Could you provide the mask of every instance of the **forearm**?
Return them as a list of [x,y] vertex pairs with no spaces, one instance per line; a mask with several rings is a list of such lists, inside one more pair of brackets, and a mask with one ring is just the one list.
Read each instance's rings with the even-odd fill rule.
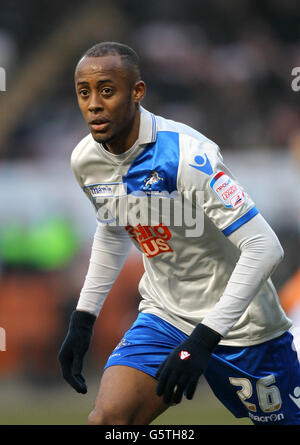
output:
[[283,251],[276,235],[261,215],[258,215],[236,231],[231,234],[229,238],[231,242],[237,246],[240,250],[241,254],[224,291],[219,301],[202,321],[202,323],[218,332],[224,337],[244,313],[251,301],[258,292],[263,283],[269,278],[283,257]]
[[126,232],[120,228],[108,229],[106,227],[98,225],[94,238],[88,271],[80,295],[76,309],[98,315],[111,288],[118,276],[126,260],[131,246],[131,242]]

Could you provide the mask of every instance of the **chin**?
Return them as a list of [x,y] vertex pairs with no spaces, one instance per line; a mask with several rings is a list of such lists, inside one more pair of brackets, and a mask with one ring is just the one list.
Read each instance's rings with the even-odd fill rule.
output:
[[107,135],[96,133],[91,133],[94,140],[99,143],[105,143],[110,141],[111,137]]

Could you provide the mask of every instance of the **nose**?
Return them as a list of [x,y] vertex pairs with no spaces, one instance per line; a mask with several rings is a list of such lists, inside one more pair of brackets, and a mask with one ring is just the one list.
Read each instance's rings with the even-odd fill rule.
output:
[[100,95],[95,92],[90,97],[90,101],[88,106],[88,110],[93,113],[97,113],[99,111],[103,111],[103,106]]

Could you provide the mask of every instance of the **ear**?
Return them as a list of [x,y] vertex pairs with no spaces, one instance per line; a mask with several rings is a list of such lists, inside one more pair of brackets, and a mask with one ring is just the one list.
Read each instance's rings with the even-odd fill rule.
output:
[[133,101],[136,103],[140,102],[145,96],[146,92],[146,85],[144,81],[140,80],[141,81],[137,81],[134,86],[132,91],[133,97]]

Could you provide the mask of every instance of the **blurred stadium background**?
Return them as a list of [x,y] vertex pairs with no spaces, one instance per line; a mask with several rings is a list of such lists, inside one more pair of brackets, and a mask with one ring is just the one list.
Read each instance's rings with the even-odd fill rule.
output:
[[[252,196],[260,210],[275,230],[285,250],[285,259],[272,277],[284,307],[297,324],[297,310],[300,303],[300,94],[291,89],[292,68],[300,65],[299,4],[298,0],[213,0],[200,2],[196,0],[141,0],[80,1],[13,0],[0,3],[0,66],[6,70],[6,91],[0,92],[0,325],[6,332],[6,351],[0,351],[0,424],[84,424],[94,401],[103,364],[113,348],[136,317],[138,300],[137,285],[143,270],[139,254],[133,250],[104,307],[96,326],[93,342],[85,362],[85,373],[90,384],[87,396],[78,395],[62,380],[57,360],[57,352],[66,333],[69,316],[75,306],[87,268],[92,239],[96,223],[93,210],[72,176],[69,161],[72,149],[88,131],[79,112],[73,88],[73,70],[81,54],[96,42],[108,40],[129,44],[140,54],[143,77],[148,87],[148,93],[142,105],[154,112],[187,123],[217,142],[222,149],[225,160]],[[247,419],[237,420],[220,405],[202,378],[196,399],[173,408],[157,420],[156,424],[250,424]]]

